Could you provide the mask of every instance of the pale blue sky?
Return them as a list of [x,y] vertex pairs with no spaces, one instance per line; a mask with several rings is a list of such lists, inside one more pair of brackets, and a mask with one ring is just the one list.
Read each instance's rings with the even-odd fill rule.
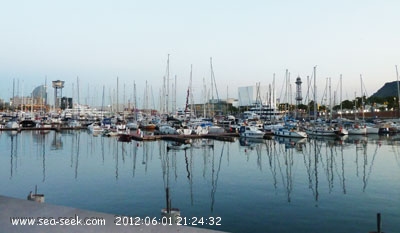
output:
[[332,91],[337,90],[340,74],[343,74],[343,99],[354,98],[354,92],[360,93],[360,74],[362,74],[367,94],[371,95],[387,82],[396,80],[395,65],[400,64],[400,31],[398,27],[400,20],[400,1],[357,1],[323,1],[319,0],[291,1],[268,1],[204,0],[200,1],[176,0],[167,1],[155,0],[144,1],[128,0],[70,0],[66,1],[44,0],[16,0],[0,2],[0,76],[3,83],[0,87],[0,98],[9,99],[12,95],[12,79],[19,80],[21,93],[30,93],[34,87],[43,84],[46,76],[48,82],[60,79],[66,81],[63,95],[72,96],[73,84],[75,92],[79,75],[81,103],[88,97],[100,100],[102,95],[102,86],[106,86],[106,100],[109,100],[109,90],[115,89],[118,75],[122,101],[124,84],[126,100],[133,95],[133,80],[137,83],[138,99],[143,99],[146,79],[154,93],[148,97],[158,103],[159,93],[166,68],[167,54],[170,54],[170,65],[171,77],[177,76],[178,107],[185,103],[186,90],[189,83],[190,65],[193,64],[193,92],[196,103],[202,101],[203,77],[210,87],[210,57],[213,57],[213,65],[220,98],[232,97],[237,97],[238,86],[249,86],[259,82],[263,85],[272,84],[272,75],[276,72],[276,90],[280,93],[286,69],[291,73],[292,84],[299,74],[303,79],[303,93],[306,92],[306,76],[312,74],[313,67],[317,65],[318,94],[322,95],[328,77],[332,77]]

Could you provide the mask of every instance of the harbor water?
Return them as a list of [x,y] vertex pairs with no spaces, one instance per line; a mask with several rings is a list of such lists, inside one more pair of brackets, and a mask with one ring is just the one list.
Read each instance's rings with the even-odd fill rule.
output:
[[[167,141],[135,142],[120,142],[114,137],[95,136],[84,130],[54,132],[24,131],[19,133],[10,131],[0,132],[0,195],[24,199],[37,186],[39,192],[45,194],[47,203],[114,214],[119,216],[146,217],[161,217],[161,209],[166,208],[166,188],[168,188],[172,208],[178,208],[184,224],[230,232],[365,232],[376,231],[376,214],[382,213],[382,231],[387,232],[400,232],[400,136],[348,136],[340,139],[324,138],[293,140],[282,138],[274,138],[262,140],[237,140],[233,142],[213,141],[193,141],[192,146],[184,150],[174,149],[167,150]],[[220,224],[211,223],[211,216]]]

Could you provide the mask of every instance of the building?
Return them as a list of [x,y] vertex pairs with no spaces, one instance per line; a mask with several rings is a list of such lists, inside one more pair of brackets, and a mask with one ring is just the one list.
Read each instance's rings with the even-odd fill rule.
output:
[[248,106],[256,105],[254,104],[261,105],[268,105],[275,106],[276,104],[276,97],[271,87],[267,86],[262,86],[258,84],[259,85],[240,87],[238,89],[239,106],[241,107]]
[[33,90],[32,95],[33,100],[34,98],[34,103],[38,105],[47,105],[47,97],[46,86],[44,85],[40,85]]
[[14,96],[14,97],[10,99],[10,104],[13,108],[27,110],[27,109],[31,110],[40,110],[47,109],[47,95],[46,88],[44,85],[40,85],[33,90],[30,96]]
[[62,97],[61,100],[61,109],[65,110],[66,109],[72,109],[73,107],[73,99],[71,98],[66,97]]

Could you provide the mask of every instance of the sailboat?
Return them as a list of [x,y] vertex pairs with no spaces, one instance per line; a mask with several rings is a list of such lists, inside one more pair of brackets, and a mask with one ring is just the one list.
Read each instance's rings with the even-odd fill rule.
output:
[[343,113],[342,102],[342,75],[340,75],[340,120],[336,128],[336,134],[340,136],[348,135],[348,130],[344,127],[343,126],[342,111]]
[[[348,129],[348,133],[351,135],[366,135],[367,133],[367,129],[364,120],[364,111],[363,107],[364,103],[363,96],[362,81],[362,77],[360,74],[361,86],[361,107],[362,117],[362,121],[359,121],[359,120],[354,123],[351,128]],[[356,116],[355,117],[356,119]]]
[[[298,138],[305,138],[308,136],[306,132],[301,129],[300,128],[296,120],[292,120],[286,115],[284,118],[284,123],[283,127],[279,127],[273,131],[275,136],[287,137]],[[288,70],[286,70],[286,79],[285,77],[287,87],[290,84]],[[289,92],[286,87],[286,91],[285,96],[288,95]]]
[[335,137],[337,136],[337,132],[336,131],[332,126],[328,125],[325,124],[325,122],[319,121],[317,119],[317,115],[316,92],[316,67],[314,67],[314,122],[313,126],[307,129],[306,131],[308,135],[313,136],[330,136]]
[[147,82],[146,80],[145,98],[144,105],[144,109],[146,109],[147,113],[146,112],[146,116],[140,123],[139,128],[150,131],[155,129],[156,128],[156,124],[152,123],[151,109],[149,112],[148,99],[148,87]]

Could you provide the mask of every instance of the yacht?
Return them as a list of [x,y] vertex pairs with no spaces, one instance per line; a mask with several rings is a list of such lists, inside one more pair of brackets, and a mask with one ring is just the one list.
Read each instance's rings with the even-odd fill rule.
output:
[[263,132],[256,127],[254,126],[241,126],[239,129],[239,133],[240,137],[251,138],[257,138],[262,139],[264,136],[264,132]]

